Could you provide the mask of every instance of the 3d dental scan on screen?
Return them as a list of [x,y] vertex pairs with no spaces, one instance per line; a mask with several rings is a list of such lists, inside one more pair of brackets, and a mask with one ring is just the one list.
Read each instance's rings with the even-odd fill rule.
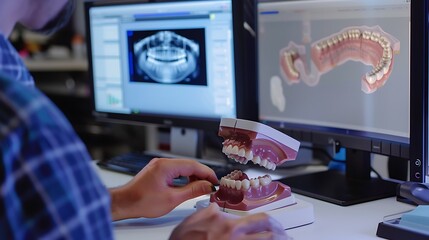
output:
[[[336,169],[300,176],[287,177],[281,181],[291,187],[295,192],[341,205],[349,205],[396,195],[396,183],[376,176],[371,168],[376,155],[382,155],[404,164],[406,169],[410,158],[412,163],[418,162],[414,152],[410,154],[410,148],[416,143],[410,123],[419,121],[421,91],[420,82],[427,81],[424,77],[424,63],[428,61],[422,54],[426,30],[421,11],[422,1],[397,0],[363,1],[333,0],[308,1],[292,0],[285,1],[269,0],[259,0],[257,4],[259,121],[282,131],[313,148],[328,152],[332,160],[342,150],[346,151],[343,158],[345,169],[342,173]],[[410,167],[409,175],[413,178],[422,172],[421,165]],[[407,169],[403,170],[407,176]]]
[[[249,178],[245,173],[240,170],[236,170],[221,178],[219,189],[211,195],[209,200],[202,200],[197,203],[197,208],[207,207],[209,202],[213,202],[218,204],[222,211],[232,215],[241,216],[260,212],[264,212],[270,215],[279,221],[285,229],[296,227],[312,223],[314,221],[313,206],[309,203],[296,199],[292,193],[290,187],[278,181],[272,181],[270,174],[253,178]],[[223,118],[220,123],[218,135],[224,138],[222,152],[230,158],[241,164],[245,164],[252,162],[264,168],[275,171],[277,165],[280,165],[287,161],[295,160],[299,150],[300,142],[270,127],[260,123],[241,119]]]

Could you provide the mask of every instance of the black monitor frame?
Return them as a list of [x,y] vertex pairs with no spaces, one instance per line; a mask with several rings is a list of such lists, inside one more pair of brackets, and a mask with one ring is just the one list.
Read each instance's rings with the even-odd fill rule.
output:
[[418,79],[415,81],[411,81],[411,87],[412,93],[411,104],[412,106],[410,114],[412,119],[410,129],[410,169],[409,173],[410,181],[417,182],[424,182],[427,175],[429,162],[428,161],[428,103],[428,86],[429,75],[428,71],[429,65],[429,49],[428,45],[429,37],[429,0],[424,0],[422,1],[418,1],[418,7],[412,9],[411,13],[413,17],[420,24],[413,24],[410,30],[416,34],[411,51],[412,56],[411,61],[412,70],[411,75],[411,79]]
[[[233,13],[234,51],[234,55],[236,91],[236,113],[238,118],[257,119],[256,104],[256,99],[253,97],[256,95],[255,76],[249,69],[255,69],[254,51],[255,39],[244,26],[245,20],[255,16],[247,16],[244,9],[246,0],[231,0]],[[93,6],[117,5],[143,3],[146,2],[155,3],[168,2],[165,0],[86,0],[84,4],[89,67],[90,89],[92,98],[91,101],[93,114],[98,121],[111,122],[127,124],[140,125],[153,124],[166,127],[172,127],[189,128],[210,131],[217,131],[221,118],[194,117],[174,115],[166,115],[142,113],[143,114],[126,114],[103,112],[95,111],[94,86],[92,79],[93,75],[91,49],[91,37],[89,25],[89,9]],[[178,1],[197,2],[200,0],[180,0]],[[250,44],[253,48],[247,48]]]
[[[371,177],[371,154],[374,153],[388,156],[397,161],[410,162],[409,173],[411,180],[422,180],[415,177],[425,175],[423,160],[427,158],[425,151],[427,143],[423,140],[427,127],[427,102],[424,102],[423,95],[427,94],[428,64],[427,48],[428,42],[428,19],[427,15],[428,1],[422,1],[414,0],[411,5],[411,47],[410,52],[411,56],[410,69],[410,136],[407,143],[404,139],[388,136],[384,136],[377,134],[369,134],[361,132],[296,124],[259,119],[261,122],[276,128],[285,133],[301,141],[310,143],[314,146],[320,146],[325,149],[331,146],[335,149],[346,148],[346,169],[345,173],[335,170],[331,170],[285,178],[280,181],[290,186],[294,192],[344,206],[360,203],[396,195],[396,183],[378,178]],[[271,0],[259,0],[258,3],[269,2],[276,2]]]

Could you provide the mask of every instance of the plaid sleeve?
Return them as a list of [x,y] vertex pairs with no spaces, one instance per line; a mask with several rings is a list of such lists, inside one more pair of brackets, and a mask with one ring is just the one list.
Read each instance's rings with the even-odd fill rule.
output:
[[110,210],[110,196],[91,165],[91,159],[84,145],[60,111],[42,94],[36,89],[24,86],[20,83],[0,79],[0,144],[1,148],[0,177],[0,237],[6,239],[112,239],[112,230]]
[[25,85],[30,86],[34,86],[34,80],[30,73],[26,67],[23,61],[15,49],[6,38],[5,36],[0,33],[0,70],[4,75],[9,76],[14,80],[20,82]]

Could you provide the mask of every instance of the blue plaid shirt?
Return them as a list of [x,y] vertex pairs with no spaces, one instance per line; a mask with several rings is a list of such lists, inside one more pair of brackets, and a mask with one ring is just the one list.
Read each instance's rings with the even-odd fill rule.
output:
[[112,239],[112,227],[110,209],[110,196],[91,165],[91,159],[83,143],[78,137],[69,123],[61,113],[48,98],[35,88],[27,85],[34,85],[33,80],[17,53],[5,37],[0,34],[0,171],[0,239]]

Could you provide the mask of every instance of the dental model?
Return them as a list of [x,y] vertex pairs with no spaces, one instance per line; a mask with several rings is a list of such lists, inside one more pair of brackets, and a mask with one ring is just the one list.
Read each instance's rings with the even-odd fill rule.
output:
[[359,27],[349,27],[316,42],[311,45],[311,64],[309,68],[305,62],[305,47],[291,42],[284,48],[280,52],[280,66],[282,75],[287,83],[291,84],[298,83],[300,79],[310,86],[318,85],[321,75],[350,60],[361,62],[366,65],[372,66],[372,70],[368,72],[361,77],[361,90],[366,93],[371,93],[375,91],[386,83],[391,73],[393,67],[394,55],[399,53],[400,47],[400,42],[391,35],[385,32],[379,26],[369,27],[364,25]]
[[[282,164],[287,161],[295,159],[300,145],[298,141],[278,131],[263,124],[246,120],[226,118],[221,120],[218,134],[224,139],[222,152],[235,161],[242,164],[246,164],[250,161],[263,167],[270,170],[275,170],[277,166]],[[226,212],[238,215],[244,215],[256,212],[268,211],[296,204],[296,200],[292,194],[290,188],[282,183],[276,181],[272,181],[270,175],[261,176],[256,178],[249,179],[247,175],[239,170],[235,170],[226,176],[221,178],[219,190],[210,196],[210,202],[216,202]]]

